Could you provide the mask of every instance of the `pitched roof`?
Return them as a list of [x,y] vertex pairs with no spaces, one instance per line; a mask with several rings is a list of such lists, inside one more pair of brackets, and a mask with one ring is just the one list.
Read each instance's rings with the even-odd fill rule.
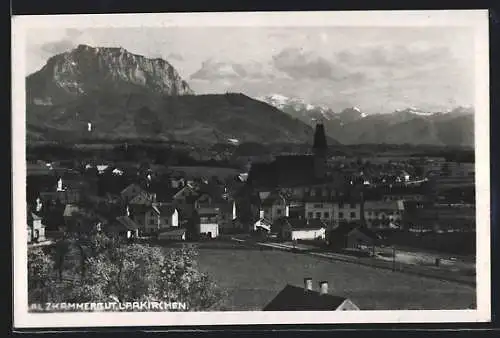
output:
[[136,189],[140,192],[144,191],[144,190],[139,184],[133,183],[131,184],[121,191],[121,195],[129,195]]
[[212,199],[213,203],[221,203],[226,201],[223,197],[224,193],[224,189],[222,187],[212,184],[208,183],[210,184],[204,184],[200,185],[198,192],[199,195],[198,195],[197,199],[204,195],[209,195]]
[[340,225],[335,229],[331,231],[331,236],[338,237],[345,236],[351,233],[352,231],[357,230],[364,235],[372,239],[377,240],[381,239],[382,237],[376,233],[367,228],[356,223],[345,223],[347,224],[342,224]]
[[335,310],[345,302],[348,298],[327,294],[320,294],[319,292],[312,290],[304,290],[304,288],[299,287],[287,284],[283,290],[279,292],[275,298],[263,308],[263,311],[330,311]]
[[284,196],[283,198],[278,192],[274,191],[267,196],[261,199],[261,205],[266,206],[271,206],[280,201],[283,200]]
[[28,210],[27,215],[27,221],[30,222],[36,220],[40,220],[43,218],[41,217],[32,211]]
[[151,203],[152,199],[152,196],[146,192],[145,191],[141,191],[141,192],[131,199],[130,198],[130,203],[133,204],[147,204]]
[[176,188],[154,185],[152,188],[152,193],[153,191],[156,195],[156,200],[159,201],[172,201],[174,197],[175,194],[181,190],[181,188]]
[[173,194],[173,199],[178,198],[182,196],[185,192],[190,191],[191,194],[193,194],[197,192],[197,188],[188,184],[186,184],[186,185],[178,190]]
[[360,227],[360,225],[356,223],[343,223],[345,224],[341,224],[330,232],[336,236],[344,236],[348,234],[353,230]]
[[74,214],[79,212],[80,210],[81,209],[77,206],[72,204],[67,204],[65,207],[63,214],[64,217],[70,217],[74,215]]
[[131,219],[130,217],[126,216],[120,216],[116,218],[117,223],[121,225],[125,230],[135,230],[139,228],[138,224]]
[[163,215],[169,215],[173,214],[176,209],[173,204],[165,204],[161,203],[163,204],[155,204],[152,206],[153,208],[158,214]]
[[292,228],[292,230],[313,230],[317,229],[326,228],[327,226],[324,222],[318,219],[305,219],[291,218],[287,217],[289,218],[283,218],[283,222],[290,224]]
[[272,224],[272,222],[266,218],[260,218],[256,219],[253,223],[254,223],[254,225],[258,223],[261,224],[265,224],[271,226]]
[[289,186],[295,186],[307,184],[313,184],[324,180],[315,177],[315,160],[314,156],[308,155],[283,155],[281,156],[277,156],[273,162],[267,163],[253,163],[249,173],[248,182],[255,186],[273,187],[280,186],[286,187]]

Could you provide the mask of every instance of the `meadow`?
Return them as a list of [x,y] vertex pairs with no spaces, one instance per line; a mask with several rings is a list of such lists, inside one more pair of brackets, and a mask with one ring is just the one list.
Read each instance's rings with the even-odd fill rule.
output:
[[349,298],[363,310],[412,310],[465,309],[475,303],[475,288],[465,285],[364,266],[338,261],[332,261],[301,254],[240,246],[230,243],[213,242],[198,246],[199,254],[198,258],[199,268],[213,277],[221,287],[228,291],[227,309],[233,311],[260,310],[277,295],[280,290],[287,284],[302,286],[304,277],[311,277],[316,289],[318,281],[328,280],[330,293]]

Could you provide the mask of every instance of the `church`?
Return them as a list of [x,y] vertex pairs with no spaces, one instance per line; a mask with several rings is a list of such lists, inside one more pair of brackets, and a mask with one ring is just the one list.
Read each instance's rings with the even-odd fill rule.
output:
[[312,149],[312,154],[296,155],[280,155],[275,157],[275,160],[269,163],[253,163],[248,178],[248,183],[255,189],[291,188],[297,186],[324,184],[332,181],[332,177],[327,173],[327,165],[328,147],[323,123],[318,123],[315,130]]

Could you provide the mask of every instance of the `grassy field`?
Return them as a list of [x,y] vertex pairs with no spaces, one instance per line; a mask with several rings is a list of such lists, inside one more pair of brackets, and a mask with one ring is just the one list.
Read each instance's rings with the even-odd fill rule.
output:
[[243,247],[233,243],[212,242],[198,246],[200,254],[198,258],[200,269],[210,274],[230,294],[226,305],[229,310],[237,311],[252,310],[261,310],[287,283],[302,286],[304,277],[311,277],[316,288],[319,281],[328,280],[330,293],[350,298],[363,310],[423,310],[446,309],[465,309],[475,302],[475,289],[468,286],[348,263],[324,260],[320,258],[286,252]]

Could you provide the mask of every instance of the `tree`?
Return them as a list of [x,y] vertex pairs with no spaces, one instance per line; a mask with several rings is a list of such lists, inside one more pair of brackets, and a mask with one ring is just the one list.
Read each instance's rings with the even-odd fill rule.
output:
[[28,298],[30,303],[44,303],[50,301],[54,293],[54,270],[53,272],[54,262],[50,256],[46,254],[41,248],[33,248],[28,251]]
[[147,301],[185,302],[191,311],[218,309],[221,305],[225,294],[208,276],[198,270],[195,259],[197,252],[190,248],[174,249],[164,253],[162,248],[138,244],[115,246],[89,259],[89,269],[83,282],[75,288],[72,296],[80,301],[90,301],[94,302],[105,301],[111,297],[122,302]]

